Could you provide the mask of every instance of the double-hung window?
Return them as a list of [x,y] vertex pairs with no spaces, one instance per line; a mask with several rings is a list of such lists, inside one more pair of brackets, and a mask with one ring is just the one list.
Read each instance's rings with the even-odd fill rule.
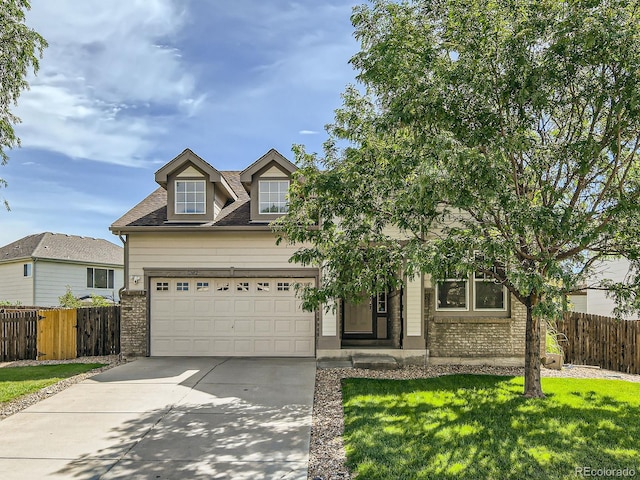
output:
[[507,306],[506,289],[500,284],[495,282],[495,280],[486,274],[476,272],[474,275],[474,310],[497,311],[505,311]]
[[89,267],[87,270],[87,288],[105,288],[114,289],[114,269],[108,269],[96,268]]
[[468,284],[469,284],[468,280],[457,275],[452,275],[452,276],[437,284],[436,288],[437,292],[437,303],[436,308],[437,310],[460,311],[464,311],[468,310]]
[[206,186],[204,180],[177,180],[175,183],[175,214],[206,214]]
[[287,196],[289,185],[289,180],[259,180],[259,214],[276,214],[288,212],[288,205]]

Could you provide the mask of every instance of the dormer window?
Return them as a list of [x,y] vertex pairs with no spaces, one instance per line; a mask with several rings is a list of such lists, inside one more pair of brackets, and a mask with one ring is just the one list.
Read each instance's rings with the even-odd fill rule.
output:
[[287,194],[289,187],[289,180],[259,180],[259,214],[279,214],[288,212],[288,207]]
[[204,180],[177,180],[175,183],[175,214],[206,214],[206,186]]

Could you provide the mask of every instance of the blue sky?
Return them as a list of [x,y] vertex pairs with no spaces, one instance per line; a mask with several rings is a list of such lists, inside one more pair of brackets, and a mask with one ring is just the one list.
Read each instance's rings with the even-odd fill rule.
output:
[[292,144],[304,144],[309,152],[321,152],[325,125],[331,122],[345,86],[354,82],[355,72],[347,62],[358,49],[349,18],[354,3],[337,0],[264,1],[252,0],[216,1],[178,0],[34,0],[26,22],[49,41],[38,75],[30,78],[31,89],[23,93],[14,112],[23,120],[16,128],[23,148],[8,151],[10,163],[0,168],[0,176],[9,182],[8,188],[0,190],[0,195],[10,202],[11,212],[0,210],[0,247],[29,234],[46,231],[95,237],[121,243],[108,230],[109,225],[155,189],[154,172],[188,146],[219,170],[242,170],[272,147],[293,161]]

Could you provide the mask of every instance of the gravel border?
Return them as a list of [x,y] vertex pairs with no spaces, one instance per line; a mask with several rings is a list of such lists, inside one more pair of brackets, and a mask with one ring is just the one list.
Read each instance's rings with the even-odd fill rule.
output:
[[[467,373],[474,374],[507,375],[523,376],[525,370],[521,367],[503,367],[451,365],[449,366],[409,366],[396,370],[381,371],[361,369],[335,368],[317,369],[315,387],[308,474],[308,480],[349,480],[353,478],[345,465],[346,459],[342,437],[344,429],[342,405],[341,378],[364,378],[409,379],[437,377],[443,375]],[[542,377],[597,378],[618,379],[633,382],[640,382],[640,375],[636,375],[582,366],[567,365],[561,370],[541,369]]]
[[76,363],[98,363],[105,364],[105,366],[80,374],[67,378],[33,393],[21,397],[0,405],[0,421],[48,397],[97,374],[105,371],[115,366],[125,362],[120,355],[111,355],[109,356],[100,356],[84,357],[68,360],[45,360],[41,361],[33,360],[25,360],[0,363],[0,368],[10,367],[31,366],[63,364]]

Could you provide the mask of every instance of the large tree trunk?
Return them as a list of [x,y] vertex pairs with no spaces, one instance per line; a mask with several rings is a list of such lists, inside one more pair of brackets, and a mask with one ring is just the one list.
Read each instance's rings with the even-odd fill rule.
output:
[[545,396],[541,387],[541,375],[540,371],[541,367],[540,348],[541,344],[540,331],[540,318],[532,316],[532,311],[536,301],[536,297],[532,296],[527,299],[526,306],[526,325],[525,348],[525,364],[524,387],[524,396],[529,397],[544,398]]

